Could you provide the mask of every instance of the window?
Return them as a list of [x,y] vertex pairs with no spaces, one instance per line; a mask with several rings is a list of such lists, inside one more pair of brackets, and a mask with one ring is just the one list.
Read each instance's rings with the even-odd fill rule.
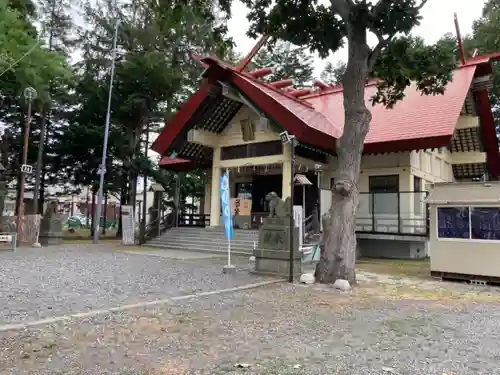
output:
[[500,207],[438,207],[438,238],[445,238],[472,239],[479,240],[500,240]]
[[369,176],[369,189],[370,195],[369,210],[375,214],[398,214],[399,210],[398,193],[399,195],[399,175],[389,175],[385,176]]
[[471,209],[471,239],[492,240],[500,240],[500,207],[475,207]]
[[468,239],[470,235],[469,208],[467,207],[439,207],[437,210],[438,232],[438,238],[449,238]]
[[423,201],[424,195],[422,192],[422,180],[420,177],[414,176],[414,185],[413,189],[414,201],[414,214],[417,215],[421,215],[423,211],[423,207],[424,203]]
[[414,192],[421,192],[422,186],[422,179],[420,177],[414,176]]

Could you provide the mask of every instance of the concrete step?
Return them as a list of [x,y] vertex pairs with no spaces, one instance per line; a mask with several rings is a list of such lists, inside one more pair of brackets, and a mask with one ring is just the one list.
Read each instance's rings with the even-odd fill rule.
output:
[[[212,248],[192,246],[186,247],[177,245],[165,244],[148,243],[147,246],[150,247],[168,250],[193,251],[191,252],[203,252],[213,254],[227,255],[227,248]],[[254,252],[252,250],[236,248],[231,247],[231,254],[236,255],[246,255],[251,256]]]
[[[178,246],[191,246],[189,245],[204,247],[216,247],[227,248],[227,244],[228,244],[227,240],[221,241],[207,241],[203,239],[191,240],[190,241],[184,240],[179,240],[163,239],[159,238],[157,239],[153,239],[148,243],[152,243],[164,245],[170,245],[170,244]],[[231,241],[231,247],[233,247],[253,249],[255,243],[251,242]]]
[[[169,231],[173,232],[177,231],[182,232],[191,232],[218,233],[222,234],[226,232],[222,229],[218,228],[207,228],[187,227],[173,227],[175,228],[170,228]],[[258,234],[259,230],[243,230],[235,229],[234,231],[235,233],[244,234]]]
[[[146,244],[147,246],[164,249],[204,252],[222,254],[226,254],[228,243],[224,230],[220,228],[204,228],[182,227],[176,227],[169,230],[159,237],[154,238]],[[253,251],[254,245],[258,240],[258,230],[234,230],[234,238],[231,242],[231,252],[235,254],[252,255]]]
[[[168,230],[168,232],[177,233],[202,233],[208,235],[224,235],[225,233],[224,231],[206,230],[190,230],[179,228],[173,228]],[[248,236],[257,236],[259,232],[257,231],[252,231],[236,230],[234,231],[235,235]]]
[[[192,241],[201,240],[214,242],[227,241],[226,236],[212,236],[196,235],[188,234],[190,235],[178,234],[162,234],[159,238],[167,240],[184,240],[189,241],[194,240]],[[236,237],[231,240],[252,243],[255,241],[258,241],[258,238],[248,238]]]
[[[202,238],[208,240],[218,241],[221,240],[225,240],[226,238],[225,234],[219,234],[215,235],[203,233],[193,233],[171,232],[166,232],[159,237],[169,239],[197,239]],[[250,242],[258,240],[258,236],[242,236],[235,233],[233,240],[238,240]]]

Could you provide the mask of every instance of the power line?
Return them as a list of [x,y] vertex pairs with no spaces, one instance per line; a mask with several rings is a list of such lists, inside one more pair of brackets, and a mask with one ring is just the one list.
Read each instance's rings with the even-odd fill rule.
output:
[[39,45],[41,41],[39,40],[21,57],[13,63],[6,69],[0,74],[0,78],[1,77],[14,66],[16,65],[27,56]]

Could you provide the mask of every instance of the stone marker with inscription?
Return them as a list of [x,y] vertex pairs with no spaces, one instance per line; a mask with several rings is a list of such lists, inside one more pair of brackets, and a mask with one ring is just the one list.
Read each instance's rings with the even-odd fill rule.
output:
[[289,277],[290,255],[290,231],[293,231],[294,239],[293,243],[294,253],[294,277],[300,277],[301,273],[301,257],[298,238],[299,234],[299,228],[292,225],[290,215],[290,197],[283,201],[274,193],[269,193],[265,199],[269,201],[270,215],[263,219],[263,223],[259,230],[259,234],[258,247],[254,250],[255,262],[255,273],[280,276],[285,277]]
[[40,223],[39,241],[42,246],[57,245],[61,245],[63,238],[63,231],[62,216],[59,212],[57,206],[57,202],[49,202],[46,210]]

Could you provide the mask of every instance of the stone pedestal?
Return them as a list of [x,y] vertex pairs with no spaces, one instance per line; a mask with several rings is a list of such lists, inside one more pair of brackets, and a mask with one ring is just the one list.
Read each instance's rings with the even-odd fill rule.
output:
[[63,240],[63,234],[62,215],[55,211],[57,210],[49,206],[42,219],[40,225],[39,239],[39,243],[43,246],[56,245],[60,245]]
[[286,217],[280,218],[274,217],[272,218],[264,218],[263,223],[259,231],[259,236],[258,247],[254,250],[255,262],[255,273],[283,277],[289,277],[290,257],[290,231],[293,230],[294,242],[293,240],[294,256],[293,264],[294,277],[298,280],[301,274],[301,255],[299,249],[299,227],[291,227],[290,218]]

